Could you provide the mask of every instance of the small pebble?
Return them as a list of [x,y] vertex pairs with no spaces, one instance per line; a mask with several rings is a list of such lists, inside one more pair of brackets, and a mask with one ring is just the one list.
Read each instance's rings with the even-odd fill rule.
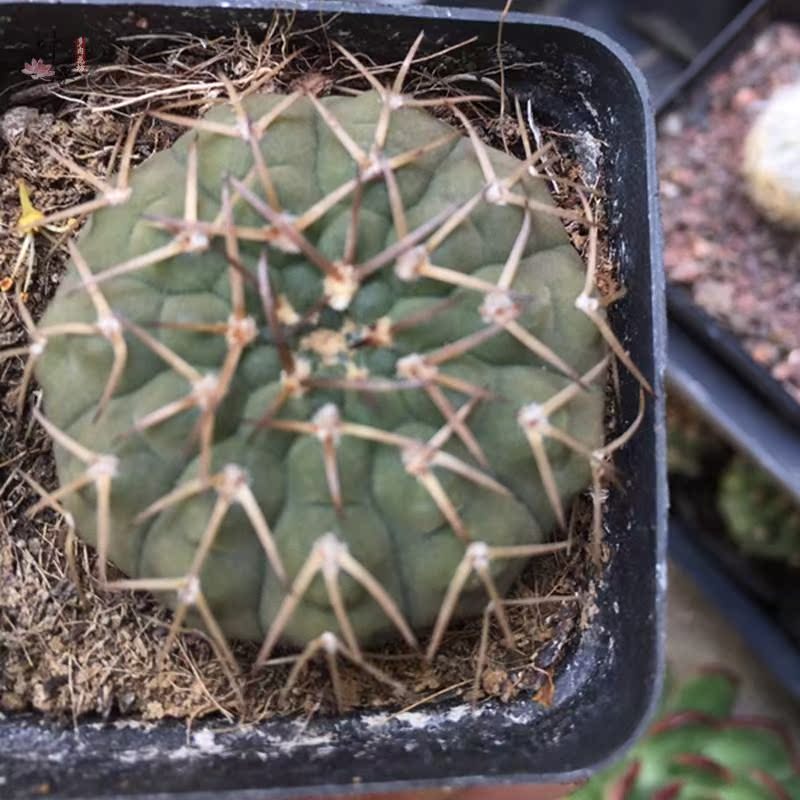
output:
[[714,251],[714,245],[706,239],[702,237],[694,237],[691,246],[693,256],[698,259],[705,259],[710,257]]
[[759,95],[750,87],[743,87],[736,92],[732,101],[732,107],[737,110],[745,110],[753,104],[759,101]]
[[675,136],[679,135],[683,132],[684,126],[683,119],[680,113],[676,112],[671,112],[665,116],[661,123],[660,128],[662,135]]
[[778,357],[779,352],[776,346],[767,342],[759,342],[752,347],[751,354],[755,361],[763,365],[768,365],[773,363]]
[[694,259],[686,258],[670,269],[669,272],[670,279],[682,283],[693,283],[705,275],[706,271],[702,263]]
[[674,199],[681,195],[681,189],[673,182],[665,179],[661,181],[660,187],[662,195],[667,198]]

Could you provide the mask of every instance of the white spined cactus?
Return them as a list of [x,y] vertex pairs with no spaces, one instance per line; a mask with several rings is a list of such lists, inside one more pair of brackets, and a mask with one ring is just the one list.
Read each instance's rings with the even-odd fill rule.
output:
[[756,118],[745,140],[743,165],[748,193],[753,202],[768,219],[785,227],[800,230],[800,81],[776,92]]

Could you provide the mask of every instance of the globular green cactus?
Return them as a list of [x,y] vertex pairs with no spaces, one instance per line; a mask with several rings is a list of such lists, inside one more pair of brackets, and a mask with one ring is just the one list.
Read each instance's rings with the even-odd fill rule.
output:
[[745,553],[763,558],[780,560],[789,564],[800,565],[800,509],[790,496],[778,486],[770,476],[743,456],[737,455],[732,460],[721,478],[718,503],[729,533]]
[[[392,89],[383,87],[357,64],[374,89],[354,96],[256,93],[241,97],[228,82],[229,99],[201,119],[156,114],[191,130],[112,185],[96,179],[98,199],[46,219],[93,212],[72,251],[71,269],[38,327],[29,320],[36,377],[44,390],[45,426],[55,439],[60,488],[41,503],[63,502],[83,539],[97,545],[102,578],[107,558],[131,579],[113,585],[157,591],[177,610],[175,628],[191,614],[220,643],[229,638],[263,640],[262,661],[280,641],[360,658],[360,646],[434,627],[428,655],[433,655],[450,620],[499,600],[531,556],[566,546],[542,543],[566,518],[569,500],[598,475],[610,451],[602,448],[607,339],[626,364],[630,362],[613,337],[583,261],[568,240],[558,211],[534,166],[544,153],[535,153],[523,162],[484,145],[455,100],[438,102],[463,129],[441,122],[401,88],[407,61]],[[510,639],[501,602],[494,611]],[[134,124],[125,150],[129,155],[137,132]]]
[[781,88],[769,99],[752,124],[744,143],[743,170],[749,195],[755,205],[770,220],[791,229],[800,230],[800,83],[795,83]]
[[670,398],[667,409],[668,470],[670,474],[693,479],[702,477],[712,463],[725,452],[725,444],[709,429],[707,424],[678,401]]
[[571,795],[571,800],[747,800],[787,800],[800,797],[800,772],[792,743],[780,727],[766,720],[733,717],[737,683],[730,676],[716,671],[693,678],[666,699],[661,717],[623,761],[590,781],[586,786]]

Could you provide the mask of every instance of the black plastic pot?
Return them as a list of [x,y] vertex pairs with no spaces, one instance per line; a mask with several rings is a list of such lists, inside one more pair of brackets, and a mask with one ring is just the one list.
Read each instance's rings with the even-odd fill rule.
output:
[[669,392],[678,395],[702,415],[710,425],[772,475],[778,484],[800,501],[800,431],[771,410],[748,384],[727,365],[672,317],[668,326],[669,352],[667,376]]
[[[686,290],[679,286],[668,285],[667,295],[670,318],[670,385],[695,405],[734,443],[746,452],[800,501],[800,406],[767,371],[752,359],[735,336],[694,303]],[[700,120],[704,113],[705,87],[712,76],[752,42],[754,37],[771,22],[782,21],[800,22],[800,5],[782,0],[753,0],[706,49],[667,93],[659,105],[659,118],[676,109],[688,111]]]
[[694,340],[702,344],[721,362],[750,387],[760,400],[790,426],[800,429],[800,405],[765,368],[753,360],[735,335],[718,322],[702,308],[693,302],[689,291],[678,285],[668,285],[667,292],[669,313]]
[[[796,694],[800,689],[800,595],[797,591],[799,569],[782,561],[748,555],[733,541],[719,506],[720,479],[730,462],[730,450],[724,449],[709,458],[703,465],[703,474],[698,477],[677,473],[669,475],[671,508],[670,535],[670,555],[674,557],[686,552],[687,544],[675,541],[675,537],[691,537],[693,549],[698,551],[698,564],[713,563],[713,570],[724,576],[725,589],[718,598],[716,589],[722,578],[702,582],[702,587],[729,618],[732,625],[740,629],[747,640],[756,643],[755,652],[787,687]],[[793,677],[783,666],[791,658],[799,666]],[[736,590],[743,596],[733,605],[727,603],[728,593]],[[740,604],[752,609],[743,618],[737,609]],[[776,652],[764,643],[780,641],[780,649]]]
[[[711,0],[699,5],[691,0],[675,0],[667,5],[660,0],[597,0],[590,2],[583,0],[514,0],[512,8],[516,11],[561,16],[593,27],[607,34],[628,50],[647,78],[651,94],[657,100],[668,91],[694,57],[747,5],[747,0]],[[505,6],[507,0],[419,0],[419,4],[446,6],[484,7],[499,10]],[[398,2],[398,0],[380,0],[384,2]],[[414,0],[408,0],[408,5],[414,4]]]
[[[730,559],[730,554],[721,553],[714,542],[720,540],[678,515],[671,515],[669,530],[669,557],[688,573],[702,592],[733,625],[764,666],[795,699],[800,701],[800,648],[775,617],[774,610],[748,592],[742,592],[742,586],[736,579],[740,570]],[[746,569],[746,579],[752,582],[754,575]],[[769,591],[763,585],[758,593]]]
[[691,61],[701,52],[727,22],[739,12],[745,4],[742,0],[706,0],[702,4],[691,0],[673,0],[668,5],[661,0],[634,0],[627,4],[631,7],[629,12],[632,24],[649,36],[661,42],[663,47],[681,58]]
[[[746,453],[800,502],[800,407],[771,375],[752,359],[735,336],[694,303],[685,288],[668,285],[669,329],[668,387],[696,409],[735,446]],[[699,498],[695,487],[684,493],[678,485],[671,486],[677,514],[670,524],[670,556],[692,573],[701,588],[734,625],[766,667],[794,697],[800,697],[800,617],[796,571],[744,557],[726,537],[720,520],[709,511],[715,499]],[[699,56],[660,101],[659,117],[673,110],[691,108],[703,115],[703,89],[712,75],[729,64],[768,24],[778,21],[800,22],[800,7],[790,0],[753,0]]]
[[[663,379],[665,364],[665,318],[654,155],[654,126],[643,80],[625,53],[604,37],[575,23],[511,14],[503,33],[516,58],[531,65],[526,74],[509,74],[509,89],[531,97],[540,122],[566,132],[589,132],[603,141],[613,249],[629,292],[614,310],[611,324],[655,388],[642,427],[617,460],[622,487],[611,494],[606,522],[612,557],[598,596],[599,612],[557,676],[555,704],[545,709],[526,697],[507,704],[486,703],[475,714],[466,706],[429,705],[396,717],[367,712],[309,721],[276,720],[254,728],[203,734],[188,740],[183,723],[163,723],[151,728],[83,724],[76,730],[55,727],[34,716],[13,716],[0,720],[0,796],[14,800],[45,791],[49,797],[72,798],[128,797],[255,798],[396,790],[435,786],[579,780],[618,755],[639,733],[659,693],[665,590],[666,497]],[[236,4],[197,3],[148,5],[7,3],[0,0],[2,74],[20,69],[23,60],[36,55],[37,28],[54,25],[64,39],[82,35],[101,43],[135,31],[133,20],[145,16],[149,32],[188,30],[203,36],[269,21],[273,7],[286,8],[290,3]],[[301,2],[294,6],[306,28],[319,20],[319,11],[339,12],[330,35],[384,60],[400,57],[421,28],[438,45],[479,37],[468,53],[474,66],[494,60],[498,15],[487,11],[426,8],[402,10],[373,5]],[[622,375],[622,422],[633,420],[638,410],[638,385]]]
[[[673,480],[670,487],[672,502],[680,519],[670,523],[669,555],[693,573],[698,583],[779,681],[797,697],[800,677],[800,601],[797,590],[797,571],[745,558],[726,535],[723,525],[712,509],[716,502],[714,493],[699,492],[696,486],[687,487],[686,491]],[[748,454],[800,501],[800,434],[771,410],[730,368],[671,319],[669,323],[669,346],[668,385],[670,394],[678,394],[738,448]]]

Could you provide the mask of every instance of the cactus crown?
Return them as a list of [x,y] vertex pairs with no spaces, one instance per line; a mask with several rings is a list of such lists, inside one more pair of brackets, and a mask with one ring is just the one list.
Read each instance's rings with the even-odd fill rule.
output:
[[[121,167],[113,182],[98,179],[55,150],[51,155],[98,190],[94,200],[36,219],[37,228],[91,213],[78,242],[68,242],[73,268],[38,326],[19,304],[31,337],[26,382],[34,372],[43,389],[47,416],[36,415],[54,441],[61,486],[33,508],[54,507],[73,520],[81,537],[97,546],[100,582],[111,588],[155,591],[176,609],[168,645],[187,619],[204,626],[232,676],[236,668],[228,638],[261,640],[259,663],[267,663],[280,640],[303,648],[288,681],[317,653],[327,654],[336,685],[336,653],[388,684],[395,683],[364,657],[363,646],[395,636],[416,648],[418,631],[433,627],[425,654],[433,658],[452,619],[488,606],[509,646],[514,644],[502,597],[529,558],[570,546],[545,541],[553,528],[567,529],[570,498],[592,481],[595,555],[599,559],[603,475],[610,456],[636,429],[604,444],[604,379],[612,353],[647,386],[610,329],[594,282],[599,232],[584,193],[582,214],[554,207],[542,171],[551,148],[532,149],[522,127],[526,157],[520,161],[487,146],[461,106],[482,98],[417,98],[403,91],[421,36],[388,87],[347,50],[338,48],[369,87],[355,96],[260,92],[260,84],[239,88],[221,74],[228,99],[199,119],[156,110],[152,116],[189,129],[173,146],[129,170],[142,118],[135,119],[122,150]],[[588,226],[588,271],[563,231],[564,217]],[[108,581],[107,558],[129,577]],[[427,112],[435,106],[461,127],[455,129]]]

